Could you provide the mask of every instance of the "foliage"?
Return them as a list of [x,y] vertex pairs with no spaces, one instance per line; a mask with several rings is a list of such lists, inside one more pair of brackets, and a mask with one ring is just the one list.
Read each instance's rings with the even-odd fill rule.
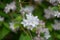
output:
[[[20,8],[19,0],[14,0],[16,2],[17,9],[15,11],[12,11],[10,10],[10,12],[7,14],[4,12],[4,9],[7,3],[9,3],[12,2],[12,0],[0,0],[0,16],[4,17],[4,21],[3,22],[0,22],[0,40],[5,40],[7,36],[7,40],[9,36],[6,35],[10,35],[10,34],[13,34],[13,37],[11,38],[13,40],[14,39],[14,40],[32,40],[31,36],[34,37],[36,35],[35,30],[31,31],[31,30],[28,30],[26,28],[23,27],[23,25],[21,25],[21,23],[20,23],[22,21],[23,18],[22,15],[21,16],[20,9],[22,9]],[[53,6],[48,1],[44,1],[41,4],[35,4],[34,1],[32,1],[33,3],[32,4],[34,4],[35,8],[33,12],[33,14],[34,16],[38,16],[38,18],[44,21],[47,23],[45,24],[47,29],[48,28],[50,32],[51,37],[48,40],[60,40],[60,30],[57,31],[52,28],[51,24],[53,24],[55,19],[58,19],[59,18],[47,19],[44,17],[44,9],[48,8],[49,6]],[[9,22],[13,21],[13,22],[16,22],[17,21],[18,23],[17,22],[15,26],[19,26],[19,28],[17,32],[15,32],[14,31],[12,32],[12,30],[9,28]],[[31,0],[21,0],[22,1],[22,6],[24,7],[24,6],[26,6],[26,5],[31,5],[28,2]],[[58,6],[52,7],[52,10],[60,10],[58,9]],[[18,36],[18,38],[16,38]],[[14,39],[15,37],[16,39]],[[14,34],[16,34],[14,35]]]

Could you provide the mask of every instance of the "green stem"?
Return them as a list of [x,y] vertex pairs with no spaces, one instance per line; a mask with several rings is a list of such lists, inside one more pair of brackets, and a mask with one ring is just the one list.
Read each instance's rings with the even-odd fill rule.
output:
[[31,37],[32,40],[32,35],[28,29],[27,31]]

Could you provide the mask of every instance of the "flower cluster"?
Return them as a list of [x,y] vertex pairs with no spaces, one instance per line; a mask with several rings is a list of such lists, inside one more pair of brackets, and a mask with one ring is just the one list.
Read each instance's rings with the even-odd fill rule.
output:
[[40,3],[44,0],[34,0],[34,2],[39,3]]
[[11,30],[14,31],[15,30],[14,25],[15,24],[11,22],[10,24],[9,22]]
[[46,40],[50,38],[51,36],[49,32],[48,28],[40,27],[38,27],[36,32],[38,35],[39,37],[40,33],[44,33],[44,37]]
[[44,9],[44,13],[45,13],[44,17],[48,19],[52,17],[53,17],[54,13],[54,11],[52,11],[49,7],[48,9]]
[[20,10],[21,14],[24,16],[26,12],[28,14],[33,12],[34,8],[33,6],[25,6],[27,7],[22,7]]
[[15,22],[10,22],[9,25],[10,25],[10,29],[14,32],[16,32],[18,30],[19,26],[17,26],[16,27]]
[[43,16],[48,19],[54,17],[60,18],[58,17],[60,17],[60,13],[57,9],[57,11],[51,9],[51,7],[49,7],[49,8],[44,10],[45,15]]
[[56,16],[58,19],[60,16],[60,12],[59,11],[55,11],[55,15],[53,16]]
[[11,11],[9,10],[15,11],[16,10],[16,6],[14,1],[9,4],[7,4],[4,10],[5,13],[9,13]]
[[50,38],[52,36],[50,36],[48,28],[44,28],[46,29],[43,29],[45,35],[43,36],[47,39],[46,40]]
[[[22,13],[29,13],[27,14],[26,14],[26,18],[23,18],[23,22],[22,20],[21,24],[24,24],[22,25],[28,29],[32,30],[34,28],[37,28],[37,34],[38,34],[38,36],[40,35],[40,32],[44,32],[45,37],[44,35],[44,37],[47,39],[51,37],[47,28],[44,28],[45,27],[45,22],[43,22],[43,21],[38,19],[38,16],[34,16],[33,17],[32,12],[34,8],[30,6],[30,7],[23,8],[19,11]],[[40,37],[39,37],[37,37],[33,40],[40,40]],[[36,27],[40,26],[39,27],[41,28],[38,28]],[[42,29],[41,27],[43,27]]]
[[56,30],[60,30],[60,22],[57,20],[55,20],[55,24],[52,24],[53,29]]
[[[9,27],[10,31],[9,29],[10,33],[12,30],[12,32],[16,32],[17,33],[16,37],[19,33],[21,34],[20,36],[19,39],[20,37],[24,40],[24,39],[27,40],[24,38],[27,38],[28,36],[29,39],[26,39],[29,40],[30,38],[29,37],[30,37],[30,35],[32,40],[49,40],[47,39],[52,40],[50,39],[55,40],[56,37],[56,40],[57,40],[58,37],[60,39],[59,37],[60,35],[58,32],[56,33],[58,34],[54,33],[59,30],[60,30],[60,0],[15,0],[11,2],[6,3],[8,4],[4,3],[6,4],[2,3],[5,1],[1,1],[1,3],[0,1],[1,7],[0,9],[3,9],[1,10],[0,11],[1,15],[0,13],[0,25],[1,31],[2,33],[0,34],[4,33],[4,29],[6,28],[6,25],[8,29]],[[4,4],[5,6],[4,10],[3,11]],[[52,36],[55,36],[55,38],[53,37],[52,39]],[[6,35],[4,34],[5,35],[0,35],[2,36]],[[26,37],[25,35],[26,32]],[[23,38],[21,37],[22,36],[23,36]],[[7,31],[6,33],[8,33]],[[5,27],[2,27],[3,26]],[[7,29],[6,30],[8,31]]]
[[60,4],[60,0],[49,0],[50,3],[54,5],[58,5],[59,2]]
[[39,20],[37,16],[33,16],[30,12],[30,14],[26,14],[26,19],[23,19],[23,22],[20,23],[24,25],[25,28],[27,25],[27,28],[32,30],[32,29],[38,25],[39,25]]

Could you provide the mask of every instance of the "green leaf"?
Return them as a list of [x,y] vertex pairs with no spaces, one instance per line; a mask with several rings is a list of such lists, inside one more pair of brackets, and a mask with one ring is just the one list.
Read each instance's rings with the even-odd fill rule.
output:
[[57,11],[59,8],[56,6],[55,6],[51,8],[52,10]]
[[7,14],[2,11],[0,11],[0,16],[7,17],[5,18],[10,18]]
[[10,31],[4,27],[2,28],[4,29],[0,30],[0,40],[2,40]]
[[19,40],[32,40],[30,36],[22,33],[20,36]]
[[37,6],[34,11],[33,13],[36,17],[37,15],[39,19],[44,19],[43,16],[43,12],[44,12],[42,7],[41,6]]
[[7,1],[9,0],[2,0],[1,2],[5,3],[9,3],[13,1],[11,0]]
[[54,40],[51,36],[48,40]]
[[9,29],[9,24],[5,22],[3,23],[4,27],[7,27],[5,28]]
[[60,34],[59,33],[55,33],[55,37],[58,39],[60,39]]
[[46,27],[50,30],[48,31],[52,31],[52,25],[51,24],[47,24],[47,26]]
[[3,27],[0,31],[0,40],[4,38],[10,31],[8,28],[9,28],[9,27],[8,23],[5,23],[4,21],[3,26]]
[[14,19],[17,21],[21,22],[22,21],[22,17],[20,16],[18,16]]
[[5,5],[6,4],[1,3],[0,5],[0,9],[4,9]]
[[56,38],[60,39],[60,34],[56,36],[58,37]]
[[55,22],[51,19],[52,20],[48,19],[50,20],[46,20],[46,27],[50,30],[48,31],[52,31],[53,30],[52,25],[53,22]]
[[49,2],[45,1],[44,0],[41,4],[42,7],[44,8],[48,8],[50,4]]

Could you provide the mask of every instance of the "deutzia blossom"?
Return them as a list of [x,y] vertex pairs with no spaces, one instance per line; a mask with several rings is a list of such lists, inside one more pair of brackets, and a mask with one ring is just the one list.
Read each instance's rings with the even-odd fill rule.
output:
[[55,11],[55,15],[54,16],[60,17],[60,12],[59,11]]
[[40,3],[44,0],[33,0],[37,3]]
[[15,2],[14,1],[9,4],[7,4],[4,10],[4,12],[9,13],[11,9],[13,12],[16,8]]
[[54,13],[54,11],[52,11],[49,7],[48,9],[44,9],[44,13],[45,13],[44,17],[48,19],[52,17],[53,17]]
[[14,25],[14,23],[9,23],[10,25],[11,30],[15,30]]
[[54,3],[58,0],[49,0],[50,3]]
[[45,28],[44,31],[44,35],[45,33],[44,37],[47,39],[48,39],[52,36],[50,36],[48,28]]
[[44,37],[46,40],[50,38],[52,36],[50,36],[48,28],[40,27],[38,27],[36,33],[37,31],[39,37],[41,32],[44,33]]
[[8,23],[10,24],[10,29],[15,32],[17,28],[18,30],[19,27],[14,25],[16,24],[13,22]]
[[45,22],[41,20],[39,22],[40,27],[45,27]]
[[56,30],[60,30],[60,22],[56,20],[55,19],[55,24],[52,24],[53,29]]
[[44,22],[41,20],[40,19],[39,25],[40,26],[36,28],[36,33],[39,34],[39,37],[42,30],[45,26],[45,22]]
[[25,13],[33,13],[31,12],[35,9],[34,8],[33,6],[27,6],[25,7],[20,9],[20,12],[24,14]]
[[60,0],[57,1],[60,3]]
[[4,18],[0,16],[0,21],[4,21]]
[[59,1],[57,0],[49,0],[50,3],[55,6],[58,5]]
[[33,38],[33,40],[44,40],[44,38],[36,36],[36,37]]
[[45,30],[43,29],[45,26],[45,22],[44,22],[41,20],[40,19],[39,26],[40,27],[36,27],[36,32],[37,36],[33,38],[35,39],[32,40],[46,40],[44,38],[40,36],[40,33]]
[[48,19],[54,17],[60,17],[60,12],[58,11],[56,11],[52,10],[49,6],[49,8],[44,10],[45,14],[44,17]]
[[23,24],[24,27],[28,26],[27,27],[27,28],[32,30],[32,29],[38,25],[39,25],[39,20],[37,16],[33,16],[30,12],[30,14],[26,14],[26,19],[22,19],[24,20],[20,23]]
[[59,2],[60,4],[60,0],[49,0],[50,3],[54,5],[58,5]]

